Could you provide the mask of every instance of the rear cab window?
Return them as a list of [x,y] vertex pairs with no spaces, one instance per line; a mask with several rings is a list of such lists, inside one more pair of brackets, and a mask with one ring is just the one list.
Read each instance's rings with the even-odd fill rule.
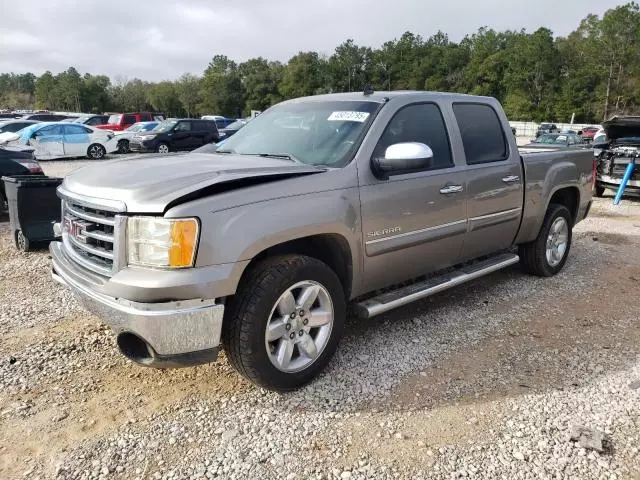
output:
[[509,156],[509,149],[502,124],[495,110],[489,104],[471,103],[453,103],[453,110],[460,132],[465,153],[466,163],[470,165],[497,162],[507,160]]
[[136,123],[136,116],[134,115],[124,115],[124,119],[122,123],[126,125],[130,125]]

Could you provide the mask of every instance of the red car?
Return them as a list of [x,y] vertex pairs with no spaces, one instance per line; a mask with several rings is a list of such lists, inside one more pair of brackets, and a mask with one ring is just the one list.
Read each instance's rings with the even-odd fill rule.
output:
[[95,128],[114,131],[121,131],[125,130],[132,125],[139,122],[156,121],[160,121],[164,120],[164,115],[160,113],[137,112],[135,113],[111,114],[106,124],[95,126]]
[[595,135],[600,129],[599,127],[585,127],[580,134],[580,135],[584,140],[589,142],[593,141],[593,139]]

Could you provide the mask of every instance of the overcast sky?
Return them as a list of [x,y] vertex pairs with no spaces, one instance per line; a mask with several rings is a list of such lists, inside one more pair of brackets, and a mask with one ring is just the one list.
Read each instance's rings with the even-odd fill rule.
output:
[[377,47],[409,30],[426,38],[441,29],[455,41],[485,25],[500,30],[525,28],[530,32],[541,26],[549,27],[558,37],[570,33],[588,13],[601,14],[624,1],[609,0],[394,0],[382,2],[378,0],[113,0],[106,1],[81,0],[5,0],[0,7],[0,72],[32,72],[39,74],[46,70],[56,73],[73,65],[81,72],[102,73],[128,80],[135,77],[149,80],[174,79],[186,71],[200,75],[214,54],[224,54],[237,61],[259,56],[284,61],[299,51],[313,50],[329,55],[338,44],[352,37],[358,44]]

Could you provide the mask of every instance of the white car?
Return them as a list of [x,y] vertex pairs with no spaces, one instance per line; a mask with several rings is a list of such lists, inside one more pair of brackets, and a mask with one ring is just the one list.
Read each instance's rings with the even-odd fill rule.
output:
[[4,143],[10,145],[19,147],[28,146],[35,149],[35,159],[42,160],[76,157],[88,157],[94,159],[102,159],[106,154],[117,151],[117,143],[113,132],[106,130],[101,130],[79,124],[67,123],[55,123],[43,122],[25,128],[15,133],[0,134],[0,144]]
[[132,125],[123,131],[114,132],[119,153],[126,153],[130,152],[129,146],[129,142],[138,132],[147,132],[152,130],[161,122],[157,121],[146,121],[144,122],[138,122]]

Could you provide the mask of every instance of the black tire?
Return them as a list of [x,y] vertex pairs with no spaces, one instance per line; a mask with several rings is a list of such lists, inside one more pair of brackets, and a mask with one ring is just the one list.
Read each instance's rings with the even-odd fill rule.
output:
[[[168,144],[163,142],[157,145],[155,152],[156,150],[156,153],[168,153],[170,150],[170,148]],[[166,149],[166,151],[160,151],[164,149],[165,147]]]
[[130,151],[129,144],[129,140],[123,139],[118,141],[117,145],[118,151],[118,153],[123,154],[129,153]]
[[24,236],[23,232],[21,230],[17,230],[15,234],[15,245],[17,249],[23,252],[28,252],[31,250],[31,246],[30,242],[28,238]]
[[106,154],[106,150],[105,149],[102,145],[98,144],[92,144],[88,147],[87,152],[87,154],[88,158],[96,160],[102,159]]
[[[543,277],[549,277],[554,275],[561,271],[565,264],[569,254],[572,240],[572,230],[573,222],[570,211],[563,205],[555,204],[551,204],[548,209],[540,231],[536,239],[532,242],[525,244],[519,246],[520,263],[523,270],[527,273]],[[547,249],[546,244],[551,227],[558,217],[563,217],[567,223],[568,229],[567,245],[563,256],[560,262],[554,266],[549,263],[546,253]]]
[[1,190],[0,192],[0,214],[1,214],[8,210],[8,205],[7,200],[3,192]]
[[605,188],[605,187],[597,183],[596,183],[593,190],[593,195],[599,198],[603,196],[606,189]]
[[[315,378],[327,365],[333,356],[342,336],[346,314],[346,303],[343,289],[340,281],[332,269],[325,264],[313,258],[300,255],[284,255],[265,260],[246,274],[235,295],[227,302],[222,335],[222,344],[231,364],[239,373],[252,382],[267,389],[281,392],[294,390]],[[265,333],[270,314],[282,294],[291,287],[302,281],[313,281],[323,286],[329,294],[333,307],[334,321],[327,343],[316,359],[305,369],[289,373],[276,368],[269,358],[265,344]]]

